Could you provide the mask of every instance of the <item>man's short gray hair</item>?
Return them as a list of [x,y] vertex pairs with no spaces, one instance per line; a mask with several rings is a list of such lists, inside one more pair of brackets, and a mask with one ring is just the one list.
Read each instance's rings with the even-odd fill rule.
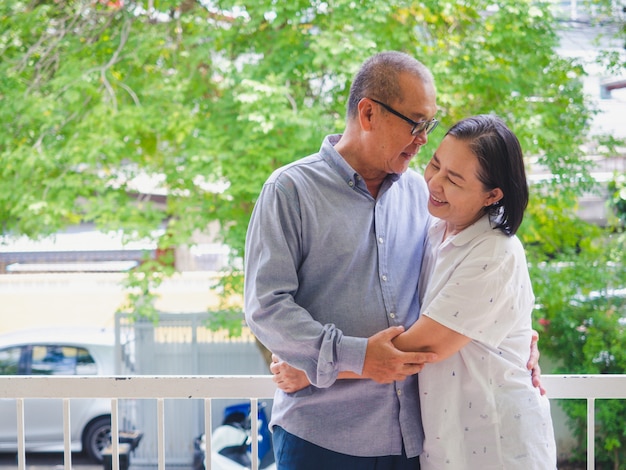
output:
[[410,55],[396,51],[385,51],[374,55],[365,61],[356,75],[351,86],[347,110],[347,119],[356,116],[359,102],[364,98],[375,98],[386,103],[394,102],[403,100],[402,91],[399,85],[399,76],[403,73],[408,73],[420,78],[425,83],[431,83],[434,87],[434,79],[429,69],[422,63]]

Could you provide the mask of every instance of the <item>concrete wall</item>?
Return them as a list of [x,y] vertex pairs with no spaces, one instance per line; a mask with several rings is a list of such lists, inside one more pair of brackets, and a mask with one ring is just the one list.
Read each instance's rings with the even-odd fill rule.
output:
[[[115,312],[125,303],[125,296],[122,283],[126,273],[42,273],[40,274],[0,274],[0,333],[37,326],[86,326],[115,327]],[[159,297],[156,306],[160,312],[201,312],[217,308],[217,299],[210,290],[210,286],[215,283],[215,274],[208,272],[187,272],[176,275],[173,279],[165,281],[158,291]]]

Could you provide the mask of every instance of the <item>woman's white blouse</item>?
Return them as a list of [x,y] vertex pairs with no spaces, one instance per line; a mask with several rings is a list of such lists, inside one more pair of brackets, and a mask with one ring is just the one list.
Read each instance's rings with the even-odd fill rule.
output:
[[548,400],[532,385],[530,373],[526,367],[530,350],[534,298],[523,247],[517,237],[509,237],[492,228],[488,219],[484,217],[473,225],[441,242],[445,226],[444,221],[436,221],[431,228],[421,276],[420,295],[423,300],[421,313],[445,326],[470,338],[471,342],[451,357],[439,363],[427,364],[418,376],[423,424],[426,437],[421,462],[422,470],[441,469],[556,469],[556,450]]

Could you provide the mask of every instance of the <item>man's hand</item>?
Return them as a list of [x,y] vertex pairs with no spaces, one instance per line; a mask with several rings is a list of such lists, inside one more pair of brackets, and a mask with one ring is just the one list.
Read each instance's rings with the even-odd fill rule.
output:
[[[435,362],[437,357],[436,353],[424,352],[404,352],[397,349],[391,340],[404,331],[403,327],[399,326],[386,329],[368,338],[366,353],[362,374],[360,376],[349,372],[341,372],[339,378],[368,378],[380,383],[389,383],[402,380],[421,371],[426,362]],[[288,393],[293,393],[311,385],[304,371],[295,368],[283,361],[276,355],[272,353],[272,363],[269,368],[273,375],[273,381],[277,384],[278,388]]]
[[541,395],[545,395],[546,391],[541,385],[541,370],[539,364],[540,353],[538,347],[538,342],[539,336],[537,331],[533,330],[530,348],[530,357],[526,367],[530,370],[532,374],[532,380],[533,386],[539,388]]
[[421,371],[425,363],[434,361],[437,357],[436,353],[416,352],[404,352],[399,350],[393,345],[392,340],[405,330],[402,326],[388,328],[368,338],[367,349],[362,374],[363,378],[368,378],[380,383],[390,383],[394,381],[400,381]]
[[287,393],[293,393],[307,387],[310,383],[304,371],[294,368],[274,354],[272,354],[272,363],[270,366],[270,370],[273,375],[273,381],[277,384],[278,388]]

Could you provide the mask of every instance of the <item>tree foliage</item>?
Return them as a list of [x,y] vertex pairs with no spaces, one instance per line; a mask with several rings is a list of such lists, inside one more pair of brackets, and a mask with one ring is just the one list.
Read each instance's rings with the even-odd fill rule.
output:
[[621,47],[622,51],[617,48],[612,48],[604,47],[600,49],[597,57],[597,61],[610,75],[621,76],[626,68],[626,55],[622,52],[626,47],[626,5],[623,1],[607,0],[585,0],[583,4],[586,12],[591,12],[590,19],[592,25],[600,27],[602,31],[601,36],[597,39],[608,38],[612,38]]
[[[231,248],[234,260],[241,257],[249,214],[263,182],[273,168],[317,150],[323,135],[341,130],[350,80],[364,58],[385,48],[405,51],[418,57],[433,70],[438,84],[443,130],[436,131],[421,158],[427,158],[447,126],[465,115],[492,111],[503,116],[519,135],[528,155],[535,155],[557,175],[587,174],[578,149],[589,116],[578,79],[583,70],[553,53],[557,40],[548,6],[528,1],[433,1],[354,2],[350,0],[273,2],[166,0],[133,1],[123,0],[6,0],[0,7],[1,104],[0,167],[3,184],[0,190],[0,217],[3,233],[24,234],[34,238],[82,221],[94,222],[101,230],[122,229],[129,239],[156,236],[161,250],[188,243],[194,233],[219,220],[222,240]],[[140,268],[131,284],[146,294],[172,266],[163,261]],[[164,206],[148,194],[137,195],[137,177],[153,177],[168,196]],[[563,197],[571,190],[565,177],[558,184]],[[231,277],[225,285],[238,289],[241,283]]]

